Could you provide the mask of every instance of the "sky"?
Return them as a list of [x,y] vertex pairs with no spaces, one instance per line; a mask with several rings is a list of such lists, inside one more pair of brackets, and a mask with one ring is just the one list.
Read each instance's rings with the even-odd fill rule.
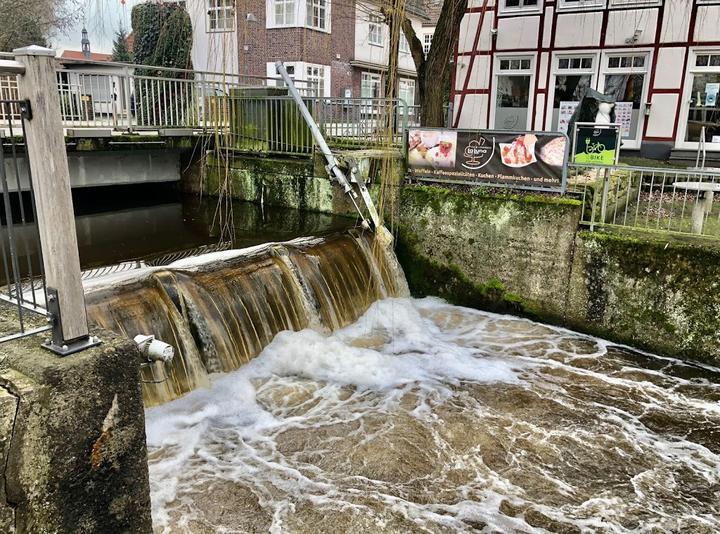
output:
[[51,39],[52,46],[57,49],[64,49],[81,50],[81,32],[84,24],[88,32],[92,52],[111,53],[115,33],[122,23],[129,32],[130,28],[130,15],[133,5],[142,2],[138,0],[126,0],[126,5],[122,5],[120,0],[79,0],[81,11],[75,24],[64,34],[58,34]]

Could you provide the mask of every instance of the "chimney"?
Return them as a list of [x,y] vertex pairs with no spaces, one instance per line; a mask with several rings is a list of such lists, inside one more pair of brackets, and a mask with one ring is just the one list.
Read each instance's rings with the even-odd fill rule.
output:
[[82,32],[81,46],[83,55],[85,59],[90,59],[91,57],[90,47],[90,43],[87,30],[83,27]]

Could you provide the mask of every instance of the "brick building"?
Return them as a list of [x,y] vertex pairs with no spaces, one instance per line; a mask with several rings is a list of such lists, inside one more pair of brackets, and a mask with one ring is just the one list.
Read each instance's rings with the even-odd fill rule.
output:
[[[296,79],[317,83],[324,95],[330,97],[365,97],[380,96],[383,85],[383,74],[387,71],[389,30],[373,0],[248,0],[237,3],[233,0],[186,0],[185,4],[193,24],[194,40],[192,58],[195,69],[272,78],[277,77],[273,63],[281,59]],[[430,7],[420,0],[408,2],[407,13],[420,39],[429,46],[437,13],[431,8],[438,3],[430,0]],[[399,96],[413,105],[415,99],[415,67],[404,37],[401,41],[399,64]]]

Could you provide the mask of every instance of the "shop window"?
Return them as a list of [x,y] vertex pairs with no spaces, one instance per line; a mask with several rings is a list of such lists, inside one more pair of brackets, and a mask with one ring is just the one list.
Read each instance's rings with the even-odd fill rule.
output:
[[703,134],[708,147],[720,147],[720,51],[697,53],[691,66],[689,74],[692,80],[690,93],[687,97],[688,104],[688,112],[686,120],[684,141],[696,143],[701,141]]
[[551,130],[567,133],[569,120],[588,89],[593,86],[595,56],[574,56],[572,57],[560,57],[556,59],[553,81],[553,105],[551,119]]
[[531,57],[519,57],[517,58],[500,58],[497,64],[495,91],[494,127],[499,129],[514,130],[523,130],[528,128],[531,108],[530,104],[531,100],[532,72],[533,61]]

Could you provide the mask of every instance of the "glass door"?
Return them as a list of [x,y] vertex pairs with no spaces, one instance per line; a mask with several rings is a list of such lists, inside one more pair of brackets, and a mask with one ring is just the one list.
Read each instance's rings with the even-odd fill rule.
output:
[[596,55],[584,55],[582,56],[558,56],[554,58],[554,74],[551,89],[553,94],[549,97],[553,104],[548,111],[547,121],[549,119],[550,130],[567,133],[569,120],[585,94],[588,88],[594,88],[594,83],[596,63]]
[[603,68],[599,85],[601,92],[614,96],[616,103],[615,109],[616,121],[621,124],[623,131],[623,147],[628,148],[639,148],[644,124],[644,112],[648,81],[648,73],[649,55],[645,52],[633,52],[606,54],[603,59]]
[[720,51],[697,51],[691,59],[690,68],[689,94],[686,95],[687,109],[683,126],[685,131],[681,138],[687,146],[697,147],[704,128],[706,148],[710,150],[720,150]]
[[533,66],[533,59],[530,55],[526,57],[499,57],[496,63],[494,98],[495,104],[492,110],[493,112],[492,123],[495,129],[523,131],[531,127],[532,108]]

